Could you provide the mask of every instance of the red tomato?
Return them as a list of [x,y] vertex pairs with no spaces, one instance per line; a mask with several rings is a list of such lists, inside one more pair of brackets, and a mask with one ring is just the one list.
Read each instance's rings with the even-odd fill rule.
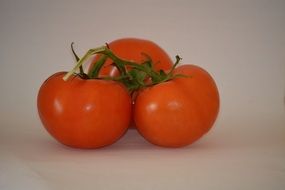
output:
[[73,76],[67,81],[63,81],[63,76],[67,73],[61,72],[53,75],[43,83],[39,91],[37,102],[38,110],[40,118],[44,126],[51,135],[60,142],[71,147],[84,148],[97,148],[112,144],[120,138],[126,131],[129,125],[131,116],[131,99],[126,88],[121,84],[113,81],[95,80],[97,79],[84,80],[77,76]]
[[[154,65],[154,69],[158,71],[162,69],[163,70],[167,70],[171,68],[173,64],[172,60],[164,50],[152,41],[134,38],[124,38],[113,41],[108,44],[109,48],[114,52],[114,54],[123,59],[136,62],[141,63],[146,60],[146,55],[150,56],[152,60]],[[117,69],[112,63],[114,62],[110,59],[107,59],[99,75],[108,76],[118,76],[119,74]],[[93,66],[100,56],[95,56],[95,57],[90,66],[89,72]]]
[[142,135],[150,142],[157,145],[167,147],[179,147],[189,145],[197,140],[210,130],[216,119],[219,109],[219,96],[217,87],[212,77],[204,70],[198,66],[190,65],[183,65],[175,69],[175,74],[182,74],[190,77],[180,77],[145,89],[139,92],[135,102],[134,118],[137,128]]

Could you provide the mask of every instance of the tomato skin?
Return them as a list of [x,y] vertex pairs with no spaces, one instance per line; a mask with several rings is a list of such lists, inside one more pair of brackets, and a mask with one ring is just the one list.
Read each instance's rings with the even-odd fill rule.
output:
[[219,110],[219,95],[217,87],[212,77],[204,70],[198,66],[190,65],[183,65],[175,69],[175,73],[190,76],[188,77],[180,77],[142,90],[138,95],[135,103],[134,118],[138,130],[142,135],[143,137],[153,144],[165,147],[181,147],[191,144],[200,138],[211,129],[217,117]]
[[[141,39],[135,38],[122,38],[108,43],[109,48],[114,52],[114,54],[123,59],[140,63],[146,59],[145,54],[151,57],[154,65],[154,69],[158,71],[162,69],[163,70],[167,70],[171,68],[173,64],[173,62],[167,53],[163,49],[153,42],[148,40]],[[114,62],[110,59],[107,59],[105,63],[100,72],[100,76],[109,76],[114,77],[119,75],[118,69],[112,64]],[[101,56],[95,56],[95,57],[90,66],[89,71],[95,63],[99,58]]]
[[57,140],[63,144],[73,147],[80,148],[97,148],[109,145],[117,141],[126,131],[129,125],[131,116],[131,99],[125,87],[119,83],[111,81],[98,80],[92,79],[88,80],[84,80],[77,76],[73,76],[67,81],[63,81],[62,77],[67,73],[61,72],[53,75],[44,82],[39,90],[37,102],[39,116],[44,126],[51,135]]

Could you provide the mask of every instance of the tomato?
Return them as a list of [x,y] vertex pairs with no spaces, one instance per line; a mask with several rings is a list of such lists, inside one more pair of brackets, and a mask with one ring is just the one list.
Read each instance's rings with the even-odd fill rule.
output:
[[212,77],[204,70],[198,66],[190,65],[183,65],[178,67],[174,70],[174,74],[182,74],[189,77],[177,77],[169,81],[158,84],[140,91],[135,102],[134,119],[138,130],[142,135],[146,139],[153,144],[166,147],[180,147],[188,145],[194,142],[200,138],[210,130],[214,123],[218,114],[219,108],[219,95],[217,87]]
[[120,83],[109,81],[92,79],[86,80],[82,79],[78,76],[72,76],[68,81],[63,81],[63,77],[66,73],[62,71],[61,73],[57,73],[48,78],[42,85],[38,94],[37,105],[40,118],[44,126],[47,130],[55,139],[64,144],[72,147],[83,148],[97,148],[112,144],[118,140],[126,131],[129,125],[131,116],[131,99],[125,87]]
[[[142,39],[134,38],[123,38],[110,42],[108,45],[111,50],[119,57],[123,59],[136,62],[141,63],[147,59],[146,55],[147,56],[151,57],[154,65],[154,70],[166,70],[170,69],[173,64],[172,60],[164,50],[152,41]],[[118,70],[112,63],[114,62],[110,59],[107,59],[99,75],[106,76],[118,76],[119,74]],[[89,72],[93,66],[100,56],[96,56],[90,65]]]
[[[165,71],[168,70],[173,66],[173,62],[167,53],[159,46],[153,42],[148,40],[141,39],[135,38],[122,38],[108,43],[108,47],[111,49],[114,54],[122,59],[135,62],[137,63],[141,63],[146,60],[148,55],[152,60],[155,71],[163,70]],[[119,76],[119,72],[116,66],[114,65],[112,60],[108,58],[100,71],[99,76],[109,76],[114,77]],[[95,62],[99,60],[101,56],[97,54],[92,61],[89,67],[89,72],[90,72],[95,63]],[[133,120],[130,126],[131,128],[135,127]]]

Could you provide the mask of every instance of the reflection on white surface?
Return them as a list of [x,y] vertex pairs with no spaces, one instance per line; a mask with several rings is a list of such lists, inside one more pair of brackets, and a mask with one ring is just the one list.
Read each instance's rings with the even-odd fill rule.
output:
[[[67,189],[71,190],[86,189],[133,189],[157,189],[162,190],[185,189],[189,187],[200,190],[209,189],[256,189],[260,190],[275,189],[282,189],[285,184],[284,158],[285,158],[283,135],[284,129],[278,128],[270,132],[266,129],[268,122],[251,121],[251,130],[259,130],[259,134],[248,134],[248,126],[243,126],[250,121],[240,123],[228,122],[224,125],[218,120],[217,127],[199,141],[190,146],[176,149],[161,148],[147,143],[134,129],[130,130],[120,141],[113,145],[102,149],[90,150],[73,149],[57,143],[45,132],[40,130],[36,132],[32,129],[24,132],[17,131],[13,132],[9,130],[5,132],[10,138],[1,138],[0,151],[0,189],[8,190],[33,189]],[[282,126],[282,120],[274,122],[275,126]],[[272,139],[267,142],[263,141],[264,137]],[[233,125],[234,130],[226,126],[227,125]]]
[[10,155],[5,154],[7,155],[1,155],[0,162],[0,189],[3,190],[18,190],[22,189],[26,190],[30,189],[45,190],[51,190],[51,189],[45,179],[35,171],[34,171],[32,167],[29,167],[29,164],[24,160],[20,159],[15,156]]

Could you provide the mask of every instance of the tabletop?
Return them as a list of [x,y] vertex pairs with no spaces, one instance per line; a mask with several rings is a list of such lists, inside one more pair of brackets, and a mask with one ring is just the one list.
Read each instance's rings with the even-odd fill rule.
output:
[[[1,0],[0,5],[0,87],[1,91],[0,108],[0,190],[35,189],[67,189],[71,190],[86,189],[106,189],[171,190],[194,189],[198,190],[217,189],[283,190],[285,186],[285,61],[284,53],[285,49],[285,1],[258,1],[254,0],[244,1],[223,0],[213,1],[156,0],[136,1],[127,0],[117,1],[69,1]],[[57,71],[70,70],[75,61],[70,50],[70,43],[75,41],[75,48],[80,56],[90,48],[94,48],[121,37],[135,37],[152,40],[164,48],[173,59],[178,53],[182,58],[182,64],[196,64],[207,70],[217,82],[221,100],[221,107],[218,118],[213,127],[208,133],[192,145],[181,148],[163,148],[150,144],[134,129],[130,129],[118,142],[105,148],[89,150],[74,149],[60,144],[52,138],[44,128],[39,119],[36,104],[37,94],[40,86],[46,78]]]

